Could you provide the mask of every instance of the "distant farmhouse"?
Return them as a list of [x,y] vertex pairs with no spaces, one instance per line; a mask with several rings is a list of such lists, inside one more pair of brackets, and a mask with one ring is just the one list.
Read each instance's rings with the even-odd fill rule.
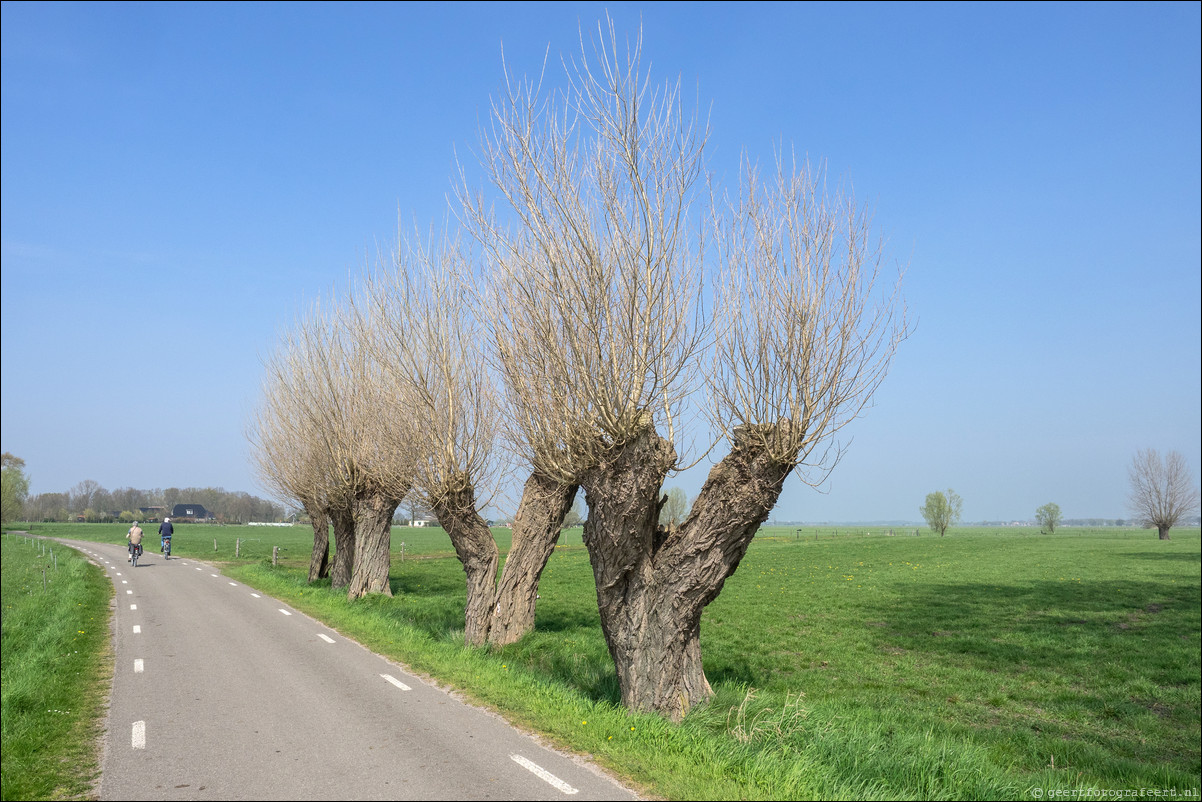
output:
[[213,519],[213,515],[207,511],[203,505],[197,504],[176,504],[172,509],[170,516],[173,520],[186,519],[201,521]]

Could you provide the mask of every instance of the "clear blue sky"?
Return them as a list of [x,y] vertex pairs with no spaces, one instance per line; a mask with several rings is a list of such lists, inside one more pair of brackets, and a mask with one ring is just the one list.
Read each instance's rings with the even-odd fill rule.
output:
[[[645,55],[659,81],[679,76],[711,115],[710,167],[722,181],[734,180],[740,150],[765,163],[782,139],[853,184],[906,269],[905,294],[917,326],[867,415],[848,430],[855,440],[822,494],[794,481],[781,499],[775,517],[815,521],[914,519],[927,492],[952,486],[964,497],[966,520],[1030,518],[1038,505],[1056,500],[1067,517],[1125,517],[1126,467],[1138,447],[1181,450],[1200,476],[1200,28],[1199,3],[1161,4],[417,4],[5,4],[2,13],[2,448],[25,459],[34,492],[63,491],[86,478],[114,487],[220,486],[259,494],[242,431],[258,397],[262,357],[303,304],[343,281],[366,251],[393,238],[398,217],[425,222],[443,217],[457,152],[467,159],[502,75],[501,51],[519,74],[578,50],[578,26],[590,27],[609,9],[620,32],[644,27]],[[669,482],[696,493],[704,474],[696,469]]]

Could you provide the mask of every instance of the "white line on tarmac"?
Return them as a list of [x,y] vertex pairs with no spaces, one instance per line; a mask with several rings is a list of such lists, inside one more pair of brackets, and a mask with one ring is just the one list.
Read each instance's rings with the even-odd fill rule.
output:
[[133,591],[129,589],[126,590],[127,595],[132,595]]
[[131,744],[133,749],[145,749],[146,745],[146,728],[145,721],[138,721],[133,723],[132,728],[132,733]]
[[130,610],[137,610],[137,605],[135,604],[131,604],[130,606]]
[[237,587],[237,583],[231,581],[228,585]]
[[133,625],[132,630],[134,635],[135,634],[139,634],[141,633],[141,629],[140,625]]
[[134,673],[143,673],[144,669],[144,662],[142,658],[138,658],[134,660]]
[[410,691],[411,688],[393,676],[386,674],[380,674],[381,677],[392,684],[404,691]]
[[219,578],[219,575],[217,574],[211,574],[211,577],[218,578]]
[[250,595],[255,598],[261,598],[261,596],[259,594],[255,593],[252,592]]
[[510,756],[513,761],[535,774],[537,776],[565,794],[572,795],[578,793],[578,790],[558,778],[536,764],[521,756],[515,754]]
[[329,643],[333,644],[335,641],[331,638],[324,634],[318,632],[318,637]]
[[293,614],[287,610],[280,608],[278,611],[287,616],[291,616]]

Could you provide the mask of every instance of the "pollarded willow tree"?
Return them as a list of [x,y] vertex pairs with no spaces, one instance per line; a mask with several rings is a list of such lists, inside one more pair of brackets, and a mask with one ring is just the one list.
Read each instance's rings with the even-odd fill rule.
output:
[[[334,588],[348,587],[354,562],[353,478],[347,469],[351,466],[341,434],[347,427],[339,399],[345,391],[332,344],[335,333],[330,317],[319,303],[282,336],[275,352],[267,359],[260,403],[247,433],[255,466],[261,479],[279,498],[301,504],[309,517],[315,533],[308,578],[310,582],[328,575]],[[332,569],[329,563],[329,524],[334,524],[335,554]]]
[[1199,510],[1199,492],[1185,458],[1180,452],[1170,451],[1163,459],[1155,449],[1141,449],[1134,457],[1128,471],[1130,485],[1129,506],[1134,511],[1141,526],[1156,527],[1160,540],[1168,540],[1170,529],[1191,513]]
[[277,499],[302,506],[309,518],[315,535],[308,575],[309,583],[329,576],[329,541],[330,511],[334,505],[328,494],[330,468],[319,468],[321,431],[304,413],[301,394],[292,387],[292,382],[301,375],[289,367],[293,354],[288,352],[289,342],[286,338],[267,361],[260,402],[247,431],[252,460],[260,479]]
[[264,399],[251,433],[258,468],[269,486],[304,505],[314,523],[315,540],[309,580],[321,575],[322,554],[328,553],[323,517],[334,523],[335,553],[330,573],[333,588],[346,587],[350,599],[373,593],[389,595],[390,527],[393,513],[412,485],[416,462],[407,434],[413,422],[405,400],[383,393],[378,367],[371,361],[366,333],[355,327],[356,318],[345,309],[317,306],[291,330],[267,365]]
[[434,512],[451,540],[466,575],[465,641],[470,645],[503,645],[515,641],[533,628],[538,583],[577,488],[534,473],[527,482],[512,526],[511,547],[498,581],[499,551],[489,526],[480,514],[499,466],[495,445],[499,417],[492,379],[483,346],[486,338],[476,313],[478,299],[468,290],[472,272],[466,253],[457,240],[444,236],[439,243],[404,242],[389,265],[365,276],[357,302],[361,330],[368,333],[367,342],[382,379],[383,394],[403,400],[407,407],[398,411],[415,421],[404,433],[407,443],[380,442],[386,448],[409,448],[417,457],[414,485],[424,504]]
[[[678,84],[655,89],[640,68],[640,42],[621,58],[611,24],[590,60],[587,51],[569,71],[567,91],[544,101],[532,83],[511,84],[483,138],[482,163],[516,223],[499,224],[482,196],[461,195],[467,218],[489,257],[493,337],[507,398],[508,432],[537,471],[564,486],[582,485],[590,511],[583,533],[594,574],[603,631],[617,671],[624,706],[678,717],[713,694],[701,665],[700,613],[718,594],[778,498],[786,478],[802,465],[808,477],[823,477],[840,454],[831,437],[867,405],[905,332],[904,312],[894,291],[878,292],[879,252],[868,236],[868,221],[851,200],[827,198],[809,173],[780,170],[776,183],[764,188],[750,169],[740,198],[715,210],[719,247],[711,317],[702,310],[704,243],[694,203],[704,176],[702,153],[708,133],[683,113]],[[713,469],[684,522],[676,528],[658,528],[665,476],[682,466],[677,446],[689,396],[703,387],[709,390],[712,417],[731,450]]]

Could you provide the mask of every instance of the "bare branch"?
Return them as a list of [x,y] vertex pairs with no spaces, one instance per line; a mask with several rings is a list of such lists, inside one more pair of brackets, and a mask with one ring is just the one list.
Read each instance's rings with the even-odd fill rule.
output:
[[1129,469],[1130,490],[1129,505],[1137,515],[1141,526],[1157,528],[1161,539],[1168,539],[1168,531],[1183,519],[1199,509],[1199,492],[1184,456],[1176,451],[1169,452],[1163,460],[1155,449],[1141,449],[1133,459]]
[[462,189],[459,197],[467,221],[490,262],[490,331],[507,395],[507,433],[539,472],[570,485],[609,448],[632,439],[650,424],[674,433],[684,399],[694,387],[695,363],[706,333],[700,314],[702,240],[689,234],[689,216],[696,183],[704,175],[701,157],[707,133],[682,113],[678,84],[653,91],[640,66],[640,42],[621,60],[611,25],[594,46],[595,62],[569,63],[567,91],[541,99],[534,84],[507,82],[507,94],[493,104],[491,126],[482,136],[482,163],[517,225],[511,230],[496,220],[482,198]]
[[886,374],[898,344],[908,336],[904,303],[899,296],[900,274],[891,290],[880,291],[881,247],[870,236],[870,218],[849,195],[828,196],[822,174],[778,157],[775,181],[766,187],[755,167],[746,164],[739,200],[715,206],[714,219],[721,262],[715,283],[715,344],[709,382],[715,425],[728,434],[736,427],[791,421],[787,437],[774,436],[771,456],[785,465],[803,465],[811,470],[801,478],[809,484],[821,484],[842,453],[833,436],[862,412]]

